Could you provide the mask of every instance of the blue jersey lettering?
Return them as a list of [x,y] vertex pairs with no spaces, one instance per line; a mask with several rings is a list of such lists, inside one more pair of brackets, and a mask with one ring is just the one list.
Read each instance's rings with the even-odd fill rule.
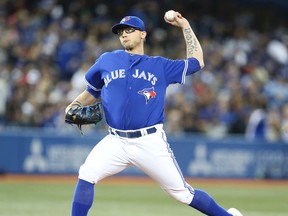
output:
[[139,79],[141,78],[150,82],[151,82],[152,85],[155,85],[157,80],[157,76],[156,78],[155,75],[151,73],[143,71],[139,74],[139,69],[136,69],[134,74],[131,75],[135,78],[139,78]]
[[[164,105],[166,93],[166,89],[170,84],[177,83],[184,84],[186,76],[200,70],[199,62],[193,58],[186,60],[173,60],[160,57],[152,57],[145,55],[132,55],[122,50],[119,50],[111,52],[105,53],[99,57],[93,66],[86,73],[85,78],[88,86],[87,90],[96,97],[101,96],[106,120],[109,126],[122,130],[132,130],[147,127],[164,122]],[[105,112],[108,108],[110,112]]]
[[121,69],[117,70],[110,72],[110,76],[108,73],[106,76],[105,78],[104,76],[104,82],[106,87],[107,87],[109,83],[113,80],[120,78],[125,78],[125,69]]

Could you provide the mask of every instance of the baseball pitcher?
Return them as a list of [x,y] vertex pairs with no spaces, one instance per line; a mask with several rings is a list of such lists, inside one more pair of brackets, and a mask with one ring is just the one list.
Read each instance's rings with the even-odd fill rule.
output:
[[163,17],[167,23],[177,27],[182,31],[186,45],[187,59],[175,60],[157,56],[149,56],[144,53],[144,43],[147,34],[144,23],[140,18],[133,16],[127,16],[112,27],[112,32],[117,35],[124,49],[105,53],[100,56],[86,73],[85,77],[88,88],[76,98],[66,109],[66,122],[78,125],[97,123],[102,119],[102,107],[109,129],[109,133],[92,150],[79,170],[78,182],[75,191],[72,208],[72,216],[86,216],[93,203],[94,195],[94,185],[104,178],[118,173],[132,165],[136,166],[143,171],[158,183],[165,192],[177,200],[198,210],[207,215],[214,216],[243,216],[238,210],[232,208],[227,211],[216,203],[212,197],[202,190],[192,188],[185,180],[170,147],[163,129],[164,115],[164,108],[166,89],[169,85],[175,83],[184,84],[186,77],[202,69],[204,65],[202,48],[189,23],[178,11]]

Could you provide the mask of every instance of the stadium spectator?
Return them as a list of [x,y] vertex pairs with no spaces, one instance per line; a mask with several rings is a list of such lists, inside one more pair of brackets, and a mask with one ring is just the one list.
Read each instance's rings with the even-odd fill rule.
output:
[[[222,137],[228,134],[244,134],[249,124],[249,119],[258,108],[254,101],[256,97],[266,98],[266,112],[270,127],[270,141],[275,141],[282,126],[287,124],[287,112],[285,108],[288,102],[288,37],[288,24],[284,4],[279,7],[272,5],[258,4],[239,0],[227,1],[180,1],[176,9],[170,1],[150,1],[143,3],[135,3],[131,0],[128,4],[121,4],[121,1],[112,0],[104,1],[80,1],[72,0],[68,2],[60,0],[27,0],[17,1],[1,0],[0,5],[0,72],[1,90],[0,125],[5,126],[51,127],[65,127],[61,118],[62,112],[74,93],[83,87],[76,77],[81,77],[86,68],[93,63],[99,54],[119,47],[118,39],[110,33],[110,25],[128,12],[144,19],[149,33],[146,42],[146,49],[150,55],[164,55],[173,58],[181,58],[184,43],[179,34],[174,28],[164,29],[163,15],[165,11],[172,8],[185,14],[199,36],[206,57],[204,70],[187,81],[181,88],[174,87],[168,88],[166,110],[168,132],[180,133],[195,132],[215,137]],[[270,115],[275,116],[275,112],[279,115],[276,120],[271,121]],[[288,142],[283,134],[279,137]]]

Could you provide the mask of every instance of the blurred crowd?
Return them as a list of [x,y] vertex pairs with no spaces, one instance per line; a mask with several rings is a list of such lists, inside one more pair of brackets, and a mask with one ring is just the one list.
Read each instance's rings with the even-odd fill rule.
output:
[[[131,0],[69,0],[1,0],[0,5],[0,128],[11,126],[47,128],[66,128],[64,121],[64,109],[74,98],[86,88],[83,77],[86,71],[103,52],[122,48],[117,37],[111,33],[111,26],[122,19],[126,15],[137,15],[145,21],[148,34],[145,50],[148,55],[158,55],[174,59],[185,58],[185,44],[180,30],[163,22],[164,12],[170,9],[178,10],[189,20],[201,43],[204,53],[205,69],[187,78],[185,85],[173,85],[168,88],[165,111],[166,119],[165,125],[167,133],[176,134],[194,132],[217,138],[233,134],[243,135],[248,139],[261,138],[272,142],[282,140],[288,142],[288,18],[283,8],[258,4],[239,0],[212,0],[190,1],[178,0],[176,5],[171,0],[148,0],[137,3]],[[106,125],[102,122],[96,129],[105,129]]]

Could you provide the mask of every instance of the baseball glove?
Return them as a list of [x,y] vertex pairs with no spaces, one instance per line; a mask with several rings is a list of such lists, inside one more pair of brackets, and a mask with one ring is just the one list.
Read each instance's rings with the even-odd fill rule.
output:
[[82,125],[95,124],[96,124],[102,120],[102,104],[99,102],[94,105],[88,106],[75,106],[70,108],[66,114],[65,118],[65,122],[70,124],[74,124],[77,125],[81,132],[82,134]]

